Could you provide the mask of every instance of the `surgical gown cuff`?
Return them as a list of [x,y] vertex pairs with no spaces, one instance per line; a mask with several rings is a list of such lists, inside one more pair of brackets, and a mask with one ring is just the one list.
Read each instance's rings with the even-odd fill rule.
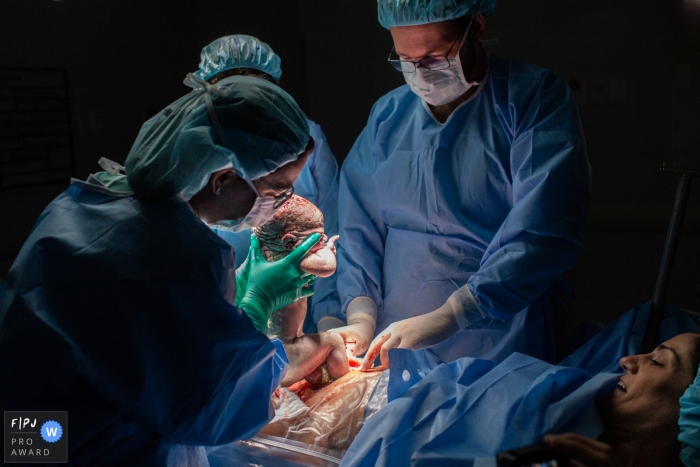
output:
[[279,385],[286,374],[289,367],[289,361],[282,342],[278,337],[271,340],[271,341],[275,348],[273,376],[274,387],[280,386]]
[[331,316],[325,316],[319,320],[317,326],[318,332],[325,332],[331,329],[342,327],[346,326],[346,323],[339,319]]
[[366,296],[360,296],[352,300],[348,305],[346,314],[349,325],[352,320],[353,315],[360,313],[367,315],[375,324],[377,319],[378,311],[377,306],[373,300]]
[[455,291],[448,299],[447,302],[451,306],[458,325],[458,329],[465,329],[488,316],[480,306],[473,295],[467,284]]

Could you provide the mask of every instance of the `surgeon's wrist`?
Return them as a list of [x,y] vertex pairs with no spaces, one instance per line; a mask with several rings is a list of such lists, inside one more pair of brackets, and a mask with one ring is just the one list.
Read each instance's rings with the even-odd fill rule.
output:
[[446,304],[450,306],[454,315],[459,330],[464,329],[489,316],[481,307],[476,300],[468,286],[464,285],[449,297]]
[[346,323],[339,319],[335,317],[330,316],[326,316],[321,318],[317,324],[317,328],[319,333],[326,332],[331,329],[342,327],[346,326]]
[[357,314],[361,314],[369,316],[375,324],[378,313],[377,307],[374,301],[370,298],[366,296],[359,296],[352,300],[347,307],[346,314],[349,324],[353,320],[353,316]]
[[266,334],[268,329],[267,322],[269,321],[265,317],[258,315],[254,313],[250,313],[243,309],[246,313],[253,323],[255,328],[261,333]]
[[367,339],[370,342],[375,332],[376,326],[376,320],[371,316],[362,312],[357,312],[348,318],[348,327],[350,327]]
[[250,318],[257,330],[263,333],[267,333],[268,326],[267,326],[270,313],[266,312],[255,300],[251,300],[246,297],[244,297],[240,304],[239,308],[243,310],[246,315]]

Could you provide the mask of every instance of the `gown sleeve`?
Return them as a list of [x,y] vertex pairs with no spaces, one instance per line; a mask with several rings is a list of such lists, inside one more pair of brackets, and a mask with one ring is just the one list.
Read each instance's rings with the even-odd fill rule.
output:
[[[37,226],[23,252],[30,267],[21,272],[22,303],[28,304],[32,314],[67,346],[77,372],[107,401],[130,419],[174,443],[192,445],[214,445],[253,435],[272,417],[269,397],[284,375],[283,355],[253,324],[243,311],[233,306],[234,258],[232,250],[181,204],[171,206],[140,202],[132,199],[50,212]],[[127,203],[142,204],[138,209],[131,209],[118,221],[111,220]]]
[[587,148],[578,111],[566,83],[554,73],[547,71],[536,91],[529,93],[517,87],[532,81],[531,77],[523,77],[519,80],[510,80],[508,92],[494,92],[494,104],[499,118],[511,137],[510,153],[513,206],[487,248],[477,272],[470,277],[467,284],[480,306],[493,317],[504,318],[523,309],[545,292],[564,271],[573,267],[581,251],[584,226],[590,203],[591,173]]

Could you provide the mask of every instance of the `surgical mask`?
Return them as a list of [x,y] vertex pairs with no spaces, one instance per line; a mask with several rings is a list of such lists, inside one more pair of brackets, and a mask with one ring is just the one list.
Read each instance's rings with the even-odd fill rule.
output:
[[450,65],[448,68],[440,70],[431,70],[423,66],[416,68],[415,72],[411,73],[404,73],[405,80],[413,92],[430,105],[437,106],[443,105],[454,101],[474,86],[481,84],[480,82],[469,82],[465,77],[459,53],[468,35],[473,19],[467,28],[455,57],[448,59]]
[[276,198],[272,197],[261,197],[255,185],[249,179],[245,178],[244,179],[256,194],[256,199],[253,206],[247,215],[237,219],[231,220],[224,220],[216,222],[211,226],[220,229],[235,232],[246,230],[261,226],[273,216],[278,208],[275,207]]

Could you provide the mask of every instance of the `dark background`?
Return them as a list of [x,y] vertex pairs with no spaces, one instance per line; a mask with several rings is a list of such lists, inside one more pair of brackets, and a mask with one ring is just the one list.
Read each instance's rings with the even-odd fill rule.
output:
[[[201,0],[189,3],[160,0],[0,0],[0,67],[57,67],[67,70],[77,179],[99,170],[97,160],[101,157],[123,162],[143,121],[189,90],[180,83],[187,72],[197,69],[200,48],[220,36],[238,33],[252,34],[269,43],[282,58],[282,84],[299,102],[310,117],[322,126],[340,164],[366,121],[374,100],[404,81],[385,61],[392,45],[390,34],[378,25],[374,0]],[[487,19],[487,38],[498,38],[498,44],[488,48],[491,54],[516,58],[550,68],[577,85],[576,96],[584,122],[593,166],[593,199],[582,255],[576,267],[566,275],[578,298],[569,304],[572,326],[583,319],[607,323],[634,305],[651,299],[678,177],[658,171],[663,160],[692,160],[700,166],[700,82],[698,37],[691,32],[700,29],[700,0],[499,0],[495,15]],[[59,184],[0,190],[0,279],[6,279],[9,267],[42,209],[68,185]],[[668,300],[684,308],[700,310],[700,180],[695,180]]]

